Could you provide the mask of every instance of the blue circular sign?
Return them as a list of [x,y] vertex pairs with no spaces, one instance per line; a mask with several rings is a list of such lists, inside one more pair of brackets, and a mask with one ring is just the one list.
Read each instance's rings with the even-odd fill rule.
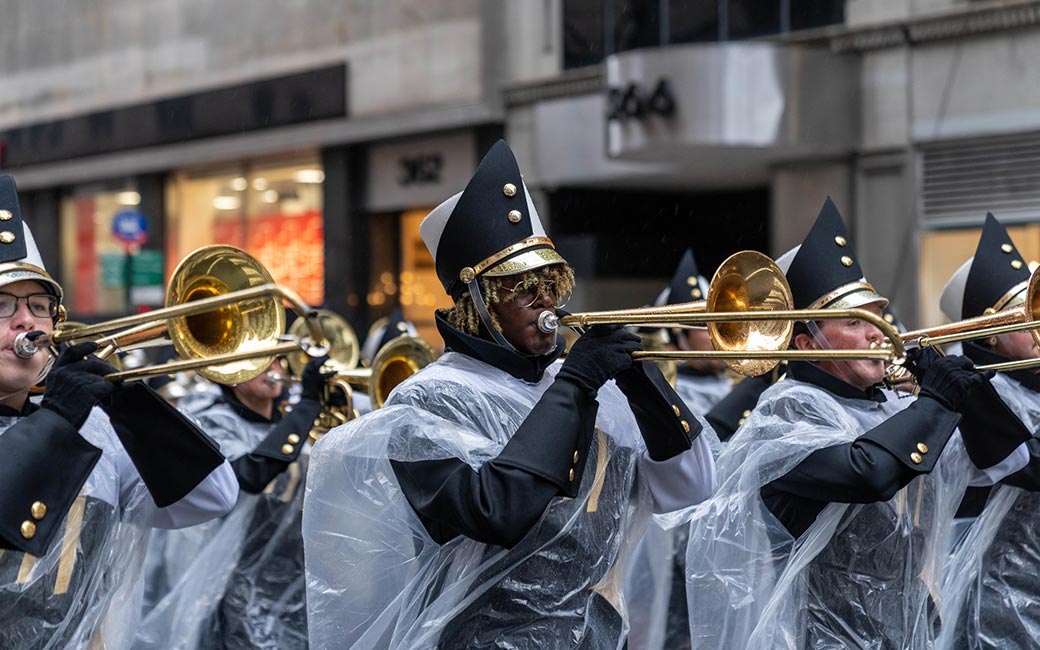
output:
[[144,214],[137,210],[124,210],[115,214],[112,221],[112,232],[114,237],[125,244],[143,244],[147,239],[147,220]]

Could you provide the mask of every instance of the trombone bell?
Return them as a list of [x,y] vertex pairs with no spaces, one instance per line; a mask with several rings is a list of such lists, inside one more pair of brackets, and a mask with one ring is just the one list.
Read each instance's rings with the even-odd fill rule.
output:
[[[280,300],[270,296],[262,296],[223,306],[205,312],[171,319],[169,326],[169,335],[179,357],[187,359],[204,358],[222,354],[256,352],[259,356],[200,369],[199,374],[216,383],[227,384],[241,383],[264,372],[274,360],[274,354],[263,355],[262,351],[275,345],[285,330],[285,314]],[[262,285],[273,284],[273,279],[263,265],[246,252],[230,246],[216,245],[200,248],[183,259],[174,270],[167,291],[166,306],[171,307]]]

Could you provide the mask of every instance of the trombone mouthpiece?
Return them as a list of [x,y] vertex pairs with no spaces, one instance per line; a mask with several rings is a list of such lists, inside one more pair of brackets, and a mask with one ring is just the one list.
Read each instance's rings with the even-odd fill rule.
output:
[[551,333],[556,331],[559,326],[559,317],[551,311],[546,310],[539,315],[537,323],[539,329],[545,333]]
[[38,336],[44,333],[36,331],[34,332],[23,332],[17,335],[13,341],[12,346],[17,356],[23,359],[28,359],[32,357],[38,352],[39,348],[35,343],[34,338],[29,338],[30,335],[35,333]]

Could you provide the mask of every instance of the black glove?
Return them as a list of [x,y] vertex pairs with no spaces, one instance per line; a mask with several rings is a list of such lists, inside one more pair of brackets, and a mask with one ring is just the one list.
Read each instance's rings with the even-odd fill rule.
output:
[[930,397],[950,410],[962,412],[967,400],[975,390],[985,385],[995,374],[991,371],[976,371],[971,360],[963,356],[942,356],[933,348],[927,347],[909,350],[907,354],[908,365],[917,379],[920,389],[920,395]]
[[41,407],[56,412],[72,424],[76,429],[80,428],[94,406],[108,399],[115,389],[115,382],[105,379],[104,375],[117,371],[112,366],[96,358],[87,357],[97,349],[97,344],[93,342],[86,342],[69,347],[61,353],[48,377]]
[[327,355],[319,358],[313,358],[309,360],[302,374],[301,381],[301,399],[309,399],[321,402],[324,397],[324,388],[327,380],[336,374],[335,371],[322,372],[322,366],[329,358]]
[[570,380],[582,387],[591,394],[595,394],[604,383],[620,373],[633,367],[632,353],[641,349],[641,342],[638,336],[623,329],[619,326],[599,325],[590,328],[574,343],[556,378]]

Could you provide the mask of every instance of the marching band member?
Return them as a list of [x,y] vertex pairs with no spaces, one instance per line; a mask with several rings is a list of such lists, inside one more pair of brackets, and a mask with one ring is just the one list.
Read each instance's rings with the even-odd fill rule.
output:
[[238,494],[231,468],[210,439],[141,382],[118,385],[103,377],[114,368],[88,355],[98,346],[86,342],[64,350],[49,374],[41,405],[28,401],[29,390],[47,370],[48,354],[40,353],[23,360],[11,346],[17,335],[34,331],[50,333],[63,314],[62,289],[46,271],[28,225],[22,221],[13,178],[4,175],[0,179],[0,337],[0,473],[6,484],[0,495],[0,612],[0,648],[127,648],[141,607],[135,600],[148,527],[176,528],[190,526],[229,512]]
[[[889,648],[922,649],[932,647],[938,624],[937,600],[949,526],[966,483],[991,483],[1021,468],[1027,460],[1023,431],[985,426],[999,402],[986,374],[973,371],[963,357],[942,358],[930,351],[915,357],[921,396],[912,401],[880,388],[886,365],[881,360],[789,362],[787,378],[770,387],[719,457],[720,489],[712,501],[694,511],[687,557],[688,595],[693,645],[697,648]],[[802,245],[777,260],[790,282],[796,309],[864,309],[879,315],[886,300],[864,279],[839,213],[829,198]],[[864,349],[883,338],[879,329],[864,320],[847,318],[798,324],[793,344],[797,349]]]
[[[400,308],[395,308],[388,317],[380,319],[372,326],[360,351],[361,356],[370,367],[380,351],[392,341],[401,336],[407,336],[418,337],[418,332],[413,323],[405,319]],[[360,416],[373,410],[372,397],[365,392],[355,389],[351,392],[353,406]]]
[[667,512],[697,503],[711,494],[714,484],[713,462],[702,425],[651,364],[633,364],[638,338],[622,329],[593,327],[573,345],[564,364],[552,364],[562,350],[563,338],[539,328],[539,314],[555,308],[572,287],[574,274],[546,236],[510,148],[501,140],[489,151],[465,189],[436,208],[421,224],[421,233],[434,258],[438,275],[456,305],[435,315],[449,352],[395,388],[384,408],[329,433],[314,448],[304,513],[310,635],[313,647],[366,648],[618,648],[624,641],[626,612],[620,590],[625,558],[651,511]]
[[[943,647],[969,648],[1033,648],[1040,637],[1040,589],[1033,583],[1040,566],[1040,530],[1034,518],[1040,502],[1040,442],[1034,437],[1028,442],[1032,460],[1026,468],[1000,481],[1006,485],[996,489],[953,559],[943,592],[944,620],[957,623],[946,626]],[[1003,226],[989,213],[975,255],[958,269],[944,288],[940,304],[945,316],[957,320],[1020,307],[1026,301],[1030,272]],[[1034,436],[1040,431],[1040,377],[1033,368],[998,372],[992,382],[1001,399],[1019,419],[1004,418],[996,411],[991,415],[990,426],[1018,427],[1020,420]],[[1005,333],[963,343],[964,354],[978,365],[1036,358],[1040,355],[1032,331]]]
[[308,648],[301,518],[307,455],[303,453],[309,432],[323,405],[327,375],[320,369],[325,358],[310,359],[302,375],[300,399],[285,416],[277,407],[284,390],[284,368],[277,359],[264,374],[234,386],[221,386],[222,397],[193,414],[230,460],[243,494],[232,513],[217,524],[188,531],[167,540],[165,552],[167,579],[172,588],[143,620],[134,648],[196,648],[292,650]]
[[[727,366],[724,361],[703,359],[687,359],[677,367],[676,391],[695,413],[703,414],[729,393],[734,383],[725,373]],[[671,282],[658,299],[658,304],[671,305],[707,299],[708,283],[705,277],[699,274],[697,265],[691,249],[687,249],[674,272]],[[675,349],[685,351],[705,351],[714,349],[705,326],[701,325],[696,327],[680,328],[668,328],[668,336]]]

